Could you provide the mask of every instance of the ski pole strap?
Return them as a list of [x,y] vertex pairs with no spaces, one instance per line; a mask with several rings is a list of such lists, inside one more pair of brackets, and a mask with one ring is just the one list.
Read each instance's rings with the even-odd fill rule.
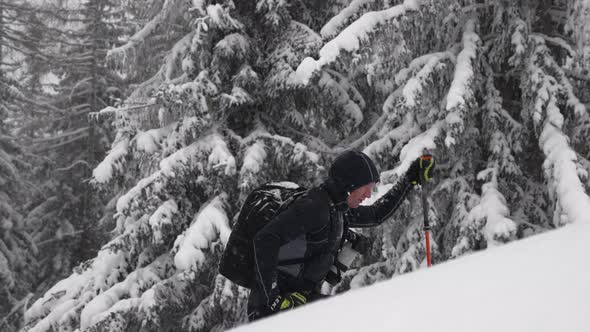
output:
[[420,157],[420,179],[422,184],[423,184],[427,181],[431,180],[429,173],[434,164],[434,160],[432,156],[433,155],[424,155]]

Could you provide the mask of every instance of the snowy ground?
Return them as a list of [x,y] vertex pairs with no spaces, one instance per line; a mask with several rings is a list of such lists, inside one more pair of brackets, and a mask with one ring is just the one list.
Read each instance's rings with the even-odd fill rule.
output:
[[590,225],[576,224],[503,246],[467,256],[456,260],[395,278],[366,288],[354,290],[342,295],[236,329],[240,332],[255,331],[353,331],[358,332],[381,331],[475,332],[496,331],[590,331]]

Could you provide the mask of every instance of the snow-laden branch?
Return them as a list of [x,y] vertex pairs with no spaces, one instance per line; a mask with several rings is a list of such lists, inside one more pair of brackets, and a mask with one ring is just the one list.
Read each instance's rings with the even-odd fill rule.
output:
[[80,327],[82,330],[98,324],[107,319],[113,314],[119,312],[126,312],[137,308],[141,302],[140,298],[144,290],[148,289],[152,286],[166,277],[165,268],[169,255],[166,254],[159,257],[147,266],[142,268],[137,269],[131,273],[122,281],[117,283],[107,290],[94,298],[84,306],[80,314]]
[[255,173],[259,172],[267,154],[264,148],[264,144],[262,140],[257,140],[256,142],[247,148],[244,154],[243,162],[242,166],[240,170],[240,174],[249,173]]
[[545,72],[539,64],[551,65],[551,61],[547,59],[548,55],[544,41],[540,38],[533,38],[534,46],[534,51],[528,62],[527,73],[530,80],[529,87],[533,89],[532,94],[534,98],[531,102],[534,124],[542,129],[539,138],[539,145],[546,157],[543,166],[548,183],[550,195],[556,200],[556,206],[554,212],[554,225],[560,225],[571,222],[583,222],[590,223],[590,198],[586,193],[579,177],[576,163],[577,159],[575,151],[570,147],[568,138],[563,132],[564,118],[558,106],[561,91],[564,87],[556,79]]
[[170,227],[173,223],[173,218],[178,212],[178,206],[174,200],[170,199],[165,202],[159,206],[156,210],[150,217],[148,223],[151,229],[152,234],[153,238],[153,242],[157,244],[162,244],[165,237],[165,229]]
[[[543,64],[555,72],[555,77],[559,83],[565,90],[567,94],[567,103],[573,110],[576,116],[581,117],[588,117],[588,113],[585,106],[574,93],[574,89],[567,77],[566,73],[561,66],[558,65],[553,57],[547,56],[542,57]],[[537,36],[531,36],[531,39],[536,45],[537,52],[541,52],[545,54],[549,54],[549,50],[544,43],[544,39]]]
[[413,118],[412,114],[407,112],[404,121],[402,124],[386,133],[384,136],[372,142],[363,149],[363,152],[375,160],[379,156],[385,154],[393,155],[394,156],[399,154],[409,138],[419,134],[419,129]]
[[361,9],[369,4],[373,3],[373,0],[353,0],[349,5],[332,18],[321,28],[320,33],[322,38],[326,39],[334,37],[338,32],[338,30],[347,23],[350,18],[356,15]]
[[[105,118],[109,118],[126,112],[134,111],[143,110],[152,106],[156,105],[152,97],[148,103],[143,103],[139,105],[131,105],[119,107],[117,108],[112,106],[108,106],[97,112],[91,112],[88,114],[89,118],[93,121],[99,121]],[[140,89],[144,87],[141,85]],[[130,97],[129,100],[133,100]]]
[[266,139],[273,143],[278,143],[279,147],[288,146],[291,151],[292,149],[293,157],[295,162],[307,160],[315,164],[319,162],[320,158],[319,155],[314,152],[308,150],[306,146],[302,143],[296,142],[289,138],[284,136],[271,134],[265,131],[255,131],[250,135],[243,139],[243,143],[247,144],[252,141],[259,139]]
[[[288,126],[277,122],[269,116],[265,114],[261,113],[260,116],[263,119],[267,121],[271,124],[281,128],[281,129],[297,135],[302,136],[314,142],[316,145],[315,149],[321,152],[325,153],[334,154],[336,149],[333,149],[321,139],[317,137],[302,131],[292,128],[292,126]],[[272,136],[267,131],[263,130],[256,130],[244,138],[239,138],[238,140],[242,144],[249,144],[256,139],[258,135],[267,135]],[[269,138],[264,136],[261,138]]]
[[485,225],[483,228],[483,234],[487,242],[487,247],[495,246],[499,244],[504,243],[512,239],[516,236],[517,226],[515,222],[509,218],[509,209],[505,197],[498,189],[498,181],[497,176],[498,170],[497,166],[481,171],[478,175],[478,179],[483,181],[489,178],[487,182],[483,184],[481,198],[480,202],[469,213],[469,218],[471,223]]
[[128,148],[130,141],[128,137],[121,136],[120,139],[115,141],[112,146],[110,151],[100,164],[93,170],[93,176],[92,183],[99,184],[105,184],[110,181],[117,171],[122,171],[124,165],[125,159],[129,152]]
[[[213,282],[214,288],[212,292],[208,297],[201,301],[197,307],[183,320],[183,329],[189,331],[213,331],[215,327],[223,325],[226,328],[231,328],[227,322],[234,322],[238,325],[247,320],[247,306],[249,291],[245,288],[241,287],[222,276],[218,274]],[[215,315],[210,314],[215,311]]]
[[[115,284],[125,276],[130,260],[135,260],[133,250],[142,250],[146,243],[156,244],[171,234],[168,230],[180,225],[173,218],[179,214],[175,200],[159,201],[167,188],[168,180],[183,170],[188,169],[204,172],[208,169],[215,171],[222,167],[221,172],[235,173],[235,161],[222,138],[217,134],[211,134],[169,156],[160,162],[160,170],[141,180],[138,184],[117,200],[117,231],[120,235],[103,247],[93,262],[85,267],[83,271],[75,273],[52,288],[27,312],[27,323],[31,324],[36,323],[32,330],[44,330],[52,326],[72,326],[71,322],[78,322],[81,311],[83,328],[100,324],[111,316],[141,306],[150,307],[150,294],[142,294],[140,290],[134,294],[135,284],[134,275],[117,285]],[[138,287],[144,289],[155,283],[160,284],[161,277],[138,281]],[[229,227],[221,231],[223,240],[227,238]],[[149,273],[138,273],[137,278],[149,277]],[[135,210],[141,211],[144,215],[139,218]],[[148,241],[138,244],[147,235]],[[158,209],[153,210],[154,203],[158,203]]]
[[475,21],[471,19],[465,23],[463,36],[462,40],[463,48],[457,57],[457,64],[455,68],[454,77],[447,96],[446,110],[449,111],[456,107],[465,106],[465,99],[470,98],[472,93],[470,86],[470,83],[473,79],[474,72],[473,69],[473,61],[476,59],[479,40],[479,36],[475,32]]
[[524,55],[527,48],[527,26],[525,22],[521,19],[516,19],[514,25],[514,30],[511,36],[511,43],[514,48],[513,55],[508,59],[508,63],[515,67],[521,64]]
[[412,77],[406,82],[402,90],[402,94],[404,98],[406,107],[413,107],[417,105],[417,100],[422,93],[424,86],[430,82],[430,78],[437,69],[440,69],[442,62],[446,60],[455,61],[455,55],[451,52],[447,51],[428,54],[420,57],[413,60],[408,67],[403,69],[396,75],[395,80],[397,84],[401,84],[405,79],[410,71],[416,70],[420,67],[422,68]]
[[357,149],[362,146],[366,144],[372,136],[376,134],[385,124],[387,119],[388,114],[384,110],[384,112],[372,125],[364,134],[355,140],[351,142],[346,142],[346,146],[340,145],[332,149],[328,152],[333,154],[341,152],[347,149]]
[[427,151],[431,152],[436,149],[435,139],[440,135],[442,127],[445,123],[442,121],[437,121],[426,131],[412,138],[402,149],[400,153],[400,164],[392,171],[398,176],[402,176],[408,169],[413,161],[420,157]]
[[174,122],[162,128],[156,128],[145,131],[139,131],[131,142],[135,142],[135,146],[137,151],[147,153],[154,153],[160,149],[163,141],[171,134],[178,123]]
[[226,202],[228,198],[228,194],[222,193],[211,201],[197,213],[191,225],[184,233],[177,237],[174,246],[173,252],[175,252],[174,263],[178,271],[189,271],[199,269],[205,260],[205,254],[203,250],[208,249],[212,243],[219,238],[224,246],[227,242],[231,231],[229,224],[229,219],[226,213]]
[[473,93],[471,85],[474,75],[474,62],[477,56],[478,45],[480,40],[478,36],[475,32],[475,23],[474,19],[468,19],[465,24],[462,41],[464,47],[458,55],[453,80],[446,98],[446,109],[448,113],[445,119],[448,129],[445,144],[449,147],[455,144],[455,136],[464,131],[464,123],[463,114],[467,105],[466,101],[473,98]]
[[176,43],[173,47],[171,51],[167,56],[164,64],[165,68],[164,77],[166,82],[171,81],[175,72],[177,72],[178,63],[182,63],[181,59],[186,55],[186,53],[190,50],[193,38],[197,31],[192,31]]
[[590,24],[588,24],[590,17],[590,2],[586,0],[573,0],[568,2],[569,11],[567,17],[566,31],[569,31],[575,44],[575,49],[580,50],[580,59],[584,68],[589,69],[590,61]]
[[119,198],[117,202],[117,212],[123,214],[141,199],[142,193],[149,191],[152,195],[156,192],[161,191],[168,179],[176,177],[178,173],[185,171],[186,169],[197,170],[202,173],[208,170],[214,170],[221,169],[221,173],[230,176],[236,173],[236,162],[227,145],[223,139],[219,134],[215,133],[203,137],[194,143],[177,151],[159,162],[160,170],[141,180],[124,195]]
[[104,291],[114,285],[119,276],[125,270],[121,268],[125,265],[125,252],[113,252],[109,250],[101,250],[89,266],[83,272],[75,272],[69,277],[57,283],[32,305],[25,313],[25,322],[28,324],[34,321],[38,321],[30,331],[46,331],[52,326],[56,326],[60,319],[74,309],[81,303],[86,303],[96,296],[96,292]]
[[319,53],[320,57],[317,61],[310,57],[304,59],[298,67],[296,73],[297,77],[306,85],[314,73],[330,63],[335,62],[340,55],[341,51],[351,52],[359,49],[362,41],[367,39],[370,33],[374,31],[379,25],[385,24],[400,17],[410,11],[417,11],[421,5],[421,0],[405,0],[404,3],[382,11],[368,12],[355,21],[329,42],[323,46]]
[[337,82],[342,86],[351,97],[350,97],[361,109],[365,109],[366,103],[361,93],[354,85],[350,83],[349,79],[344,76],[344,75],[340,73],[335,70],[329,69],[324,70],[332,76],[336,78]]
[[560,47],[567,51],[571,57],[573,57],[577,54],[570,44],[562,38],[558,37],[551,37],[541,33],[535,33],[537,32],[529,34],[532,36],[542,38],[547,42]]
[[263,167],[267,154],[263,140],[256,140],[253,144],[248,147],[244,153],[242,166],[239,172],[239,178],[238,182],[240,188],[243,192],[251,188],[257,181],[258,174]]
[[250,104],[254,102],[254,98],[244,89],[235,85],[232,89],[231,94],[223,93],[219,95],[221,105],[226,108],[233,107]]
[[321,89],[326,91],[343,109],[346,116],[351,119],[353,127],[357,127],[363,120],[363,114],[360,107],[352,100],[345,89],[335,80],[327,72],[323,72],[319,80],[318,84]]
[[206,11],[208,16],[206,17],[208,22],[215,27],[221,30],[226,31],[233,31],[238,30],[240,31],[244,29],[244,25],[239,21],[233,18],[230,14],[230,7],[224,7],[220,4],[216,4],[207,6]]
[[[178,16],[181,11],[185,8],[185,2],[181,0],[165,0],[165,1],[160,12],[139,31],[132,36],[126,44],[108,51],[106,57],[107,61],[113,63],[116,68],[124,69],[134,63],[137,52],[137,48],[141,45],[144,44],[146,39],[150,36],[161,26],[167,22],[172,20],[171,17]],[[125,74],[120,76],[125,76]]]
[[568,143],[568,139],[563,132],[548,122],[547,121],[539,139],[539,144],[547,158],[543,164],[546,176],[555,180],[550,185],[552,190],[556,193],[558,202],[560,208],[555,211],[554,220],[554,224],[562,224],[570,222],[579,222],[590,223],[590,216],[587,211],[590,211],[590,200],[578,175],[576,164],[576,154],[571,148]]
[[409,75],[417,71],[425,66],[434,59],[450,58],[453,62],[456,60],[456,56],[450,51],[443,52],[438,52],[430,53],[419,56],[415,58],[409,63],[407,67],[402,69],[397,72],[394,78],[395,84],[399,86],[408,80]]
[[250,52],[252,48],[250,41],[244,35],[240,33],[233,33],[226,36],[218,42],[214,47],[214,52],[221,57],[226,58],[243,58],[247,56]]

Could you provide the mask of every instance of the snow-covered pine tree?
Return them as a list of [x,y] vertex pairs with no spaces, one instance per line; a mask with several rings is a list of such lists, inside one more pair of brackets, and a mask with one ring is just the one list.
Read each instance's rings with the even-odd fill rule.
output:
[[[566,35],[569,35],[575,47],[571,45],[560,43],[562,48],[566,48],[565,59],[561,59],[558,63],[564,63],[564,61],[568,61],[563,69],[565,74],[570,80],[576,95],[579,99],[584,101],[586,109],[590,107],[588,100],[590,100],[590,27],[587,23],[590,18],[590,3],[587,1],[577,0],[567,2],[567,14],[563,24]],[[590,133],[590,118],[586,115],[582,114],[581,118],[573,121],[570,130],[571,143],[578,155],[578,159],[581,165],[586,172],[590,172],[590,147],[587,143],[587,138]],[[586,191],[590,191],[590,177],[586,177]]]
[[[0,318],[0,328],[4,331],[13,331],[15,327],[19,325],[23,308],[31,298],[28,294],[34,282],[34,273],[37,262],[34,256],[38,251],[22,215],[22,210],[25,200],[25,186],[20,171],[25,164],[22,160],[22,149],[13,130],[16,125],[15,114],[22,106],[20,102],[24,97],[21,86],[7,72],[5,65],[11,63],[12,56],[5,53],[12,53],[14,44],[4,44],[5,39],[0,33],[0,203],[0,299]],[[0,2],[0,31],[10,31],[4,28],[10,23],[4,18],[11,17]]]
[[95,134],[88,122],[87,114],[107,102],[114,102],[107,97],[118,90],[102,69],[106,50],[111,47],[104,37],[112,34],[105,28],[103,11],[108,2],[90,2],[87,7],[61,8],[49,2],[33,6],[29,3],[20,18],[30,40],[35,38],[35,43],[21,64],[20,76],[26,86],[24,97],[28,107],[23,107],[19,115],[19,136],[33,143],[27,157],[31,165],[26,177],[35,184],[36,190],[30,192],[24,217],[26,224],[33,229],[31,234],[40,249],[39,259],[42,263],[34,274],[36,278],[33,288],[39,291],[45,290],[71,272],[71,267],[95,255],[98,246],[105,241],[100,235],[102,231],[96,219],[104,204],[88,184],[88,178],[97,158],[102,158],[100,146],[97,141],[100,134]]
[[[587,222],[590,200],[585,192],[587,147],[581,147],[588,114],[578,89],[585,85],[581,50],[562,34],[563,26],[552,17],[540,20],[551,4],[574,21],[576,39],[580,36],[579,18],[558,1],[501,1],[435,0],[314,2],[302,1],[296,6],[284,1],[261,0],[256,2],[165,0],[148,23],[125,43],[109,52],[109,62],[123,74],[140,75],[144,46],[154,44],[167,30],[166,22],[174,21],[184,28],[169,51],[150,54],[158,65],[121,106],[105,108],[95,117],[113,119],[118,132],[108,155],[92,174],[95,184],[117,189],[114,238],[101,249],[96,258],[79,266],[71,276],[55,285],[27,311],[27,330],[146,330],[179,329],[193,331],[221,330],[243,322],[246,292],[217,274],[217,264],[231,224],[249,190],[268,180],[292,180],[309,187],[326,174],[323,168],[338,152],[350,147],[363,149],[380,164],[383,182],[379,190],[383,193],[425,150],[437,155],[437,179],[428,189],[436,262],[573,222]],[[360,262],[364,267],[347,272],[343,285],[325,290],[334,293],[414,270],[424,264],[421,205],[417,188],[386,225],[364,232],[375,240],[371,253]],[[562,59],[563,49],[574,54]]]
[[[562,25],[552,18],[553,26],[542,26],[537,18],[545,14],[551,5],[552,12],[565,13],[565,4],[548,1],[517,4],[502,1],[497,3],[418,1],[405,1],[381,11],[367,12],[323,46],[317,59],[307,58],[298,68],[299,78],[314,83],[323,71],[347,66],[350,75],[358,71],[363,79],[372,80],[375,65],[390,64],[394,75],[372,84],[388,97],[383,104],[382,121],[375,122],[380,126],[372,132],[365,150],[381,163],[385,180],[390,173],[393,179],[409,165],[409,161],[424,151],[432,151],[438,156],[440,181],[430,191],[430,218],[435,221],[435,258],[444,259],[558,226],[554,217],[556,195],[565,194],[565,187],[556,190],[544,185],[545,180],[561,175],[564,171],[543,172],[542,164],[553,170],[557,161],[543,161],[554,158],[549,150],[539,149],[541,134],[527,125],[527,114],[519,112],[529,101],[521,96],[529,78],[519,76],[526,70],[535,35],[542,35],[554,48],[555,53],[545,52],[558,74],[567,103],[576,116],[566,125],[573,143],[581,146],[579,133],[587,131],[587,111],[576,97],[577,92],[568,80],[577,77],[573,57],[578,52],[560,36]],[[356,286],[415,269],[424,261],[423,235],[420,230],[421,218],[420,203],[411,198],[398,214],[401,223],[408,223],[405,229],[392,231],[388,241],[395,249],[383,250],[379,262],[364,268],[350,282]],[[578,160],[578,168],[570,169],[572,177],[567,180],[553,180],[569,187],[567,196],[584,205],[589,201],[583,190],[575,191],[580,181],[587,181],[585,166],[586,147],[579,146],[577,156],[571,153],[565,160]],[[380,52],[380,48],[397,47],[397,51]],[[578,211],[571,206],[567,216],[577,215]],[[569,59],[562,59],[563,48],[569,53]],[[437,36],[421,42],[420,36]],[[369,230],[378,239],[383,236]],[[410,29],[417,25],[418,34]],[[359,8],[353,1],[350,8]],[[544,107],[539,102],[540,114]]]
[[29,168],[24,158],[25,154],[17,130],[22,124],[21,112],[27,100],[25,88],[18,79],[19,62],[24,56],[39,56],[31,46],[33,38],[27,39],[22,30],[22,16],[28,12],[28,7],[20,1],[12,2],[0,1],[0,286],[0,330],[5,331],[14,331],[22,322],[22,314],[33,294],[28,293],[34,288],[36,271],[38,264],[35,256],[38,252],[31,234],[31,229],[22,216],[30,187],[24,177],[24,171]]
[[15,91],[6,91],[9,83],[0,72],[0,95],[3,101],[0,105],[0,252],[0,297],[3,299],[0,304],[0,328],[4,331],[13,331],[14,327],[19,325],[23,309],[30,298],[29,293],[35,281],[35,273],[37,248],[22,215],[22,209],[24,198],[23,182],[19,169],[23,164],[18,158],[21,153],[15,137],[10,134],[9,125],[4,123],[10,116],[5,108],[6,103],[10,103],[10,95]]
[[[71,273],[71,267],[95,255],[98,246],[105,242],[97,217],[104,204],[94,190],[90,190],[88,178],[93,167],[101,156],[99,144],[88,125],[87,112],[103,106],[103,101],[115,103],[111,96],[120,93],[104,69],[106,49],[112,47],[113,40],[103,36],[118,36],[105,28],[107,20],[100,10],[116,10],[105,1],[89,1],[87,8],[81,8],[69,2],[62,8],[51,2],[0,1],[2,28],[0,32],[3,116],[8,122],[2,129],[3,143],[7,153],[4,165],[17,165],[19,177],[2,185],[2,202],[13,209],[2,209],[3,213],[11,213],[11,218],[6,219],[3,237],[6,247],[13,251],[8,266],[12,268],[12,281],[4,283],[11,293],[3,293],[2,310],[3,318],[1,330],[11,330],[22,324],[23,310],[30,298],[28,292],[43,292],[56,282]],[[15,219],[15,210],[23,215]],[[16,149],[19,144],[25,149]]]
[[[246,293],[217,275],[216,270],[220,253],[229,231],[230,221],[238,212],[240,200],[256,185],[272,179],[290,179],[308,185],[317,180],[321,162],[318,154],[307,151],[309,147],[272,128],[290,118],[281,119],[280,96],[295,88],[289,78],[303,57],[313,35],[303,23],[288,21],[288,28],[274,35],[264,35],[266,21],[247,26],[235,17],[247,22],[258,14],[256,6],[228,2],[224,4],[207,4],[189,11],[184,2],[168,1],[146,26],[131,38],[132,43],[122,45],[109,53],[115,66],[119,60],[134,64],[135,42],[143,37],[148,45],[150,37],[161,35],[162,21],[181,13],[192,13],[185,24],[194,27],[174,45],[156,75],[142,84],[120,108],[106,108],[97,117],[107,117],[113,113],[118,131],[110,153],[94,172],[95,184],[118,184],[124,193],[117,201],[115,239],[103,247],[96,259],[80,267],[79,271],[55,286],[28,311],[27,318],[33,330],[53,326],[64,328],[115,329],[140,328],[154,330],[181,324],[188,329],[207,330],[213,326],[230,326],[244,319],[243,303],[235,302],[236,297],[245,298]],[[59,308],[59,315],[46,314],[48,308]],[[333,78],[327,77],[327,85],[337,86]],[[334,97],[350,102],[345,93]],[[308,117],[316,116],[320,128],[319,116],[309,111]],[[200,317],[210,317],[205,324]],[[157,87],[151,95],[147,89]]]

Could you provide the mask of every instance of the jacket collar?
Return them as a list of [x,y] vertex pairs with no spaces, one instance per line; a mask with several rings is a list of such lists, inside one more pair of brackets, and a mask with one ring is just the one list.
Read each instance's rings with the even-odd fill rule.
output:
[[338,182],[331,178],[328,178],[320,187],[327,192],[330,199],[338,211],[344,212],[348,210],[349,208],[346,200],[348,196],[348,192],[344,189],[344,185]]

